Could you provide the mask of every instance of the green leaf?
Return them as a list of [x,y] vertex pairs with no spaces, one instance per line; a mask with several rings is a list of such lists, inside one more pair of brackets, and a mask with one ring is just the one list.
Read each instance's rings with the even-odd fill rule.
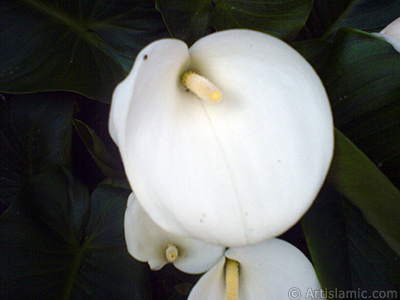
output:
[[0,104],[0,142],[2,149],[0,153],[0,203],[8,205],[21,187],[27,183],[30,179],[52,165],[57,164],[69,166],[71,162],[71,125],[74,95],[66,93],[45,93],[41,94],[6,96]]
[[183,40],[189,45],[193,44],[198,39],[214,31],[212,20],[214,7],[212,1],[206,0],[193,0],[189,1],[177,0],[156,0],[155,3],[157,8],[161,13],[165,23],[171,35],[175,38]]
[[367,222],[373,226],[391,248],[400,256],[400,192],[382,172],[355,146],[342,134],[336,129],[335,140],[335,151],[330,172],[329,172],[327,180],[339,193],[351,201],[362,213]]
[[78,120],[73,121],[74,126],[80,137],[96,163],[106,177],[117,178],[124,178],[125,176],[124,169],[121,161],[112,155],[98,135],[92,129],[82,122]]
[[21,93],[56,90],[73,91],[101,101],[110,102],[113,89],[126,75],[132,64],[139,50],[152,41],[167,35],[160,14],[155,10],[153,1],[99,0],[90,1],[82,0],[51,0],[1,0],[0,9],[2,20],[0,27],[0,52],[3,56],[0,60],[0,91],[10,93]]
[[374,36],[357,30],[341,29],[337,33],[329,60],[319,71],[328,93],[334,114],[335,124],[350,140],[345,137],[337,130],[336,135],[336,147],[334,159],[328,180],[336,189],[362,211],[368,223],[372,225],[392,248],[399,254],[400,250],[400,192],[393,183],[399,187],[400,150],[399,143],[399,137],[400,120],[397,115],[400,110],[400,55],[389,43]]
[[[372,35],[358,30],[340,29],[330,49],[318,48],[313,52],[314,44],[310,44],[306,41],[301,42],[302,50],[316,66],[327,90],[334,114],[335,125],[349,137],[351,142],[337,129],[335,136],[335,154],[327,180],[336,193],[325,187],[320,197],[303,220],[303,224],[312,256],[322,283],[329,289],[358,290],[356,289],[377,290],[394,289],[399,286],[400,226],[400,192],[390,179],[397,178],[385,171],[379,163],[400,155],[398,146],[399,136],[396,132],[399,128],[400,55],[390,44]],[[392,166],[398,176],[399,164]],[[386,143],[382,143],[379,137],[386,136]],[[329,53],[322,60],[320,54]]]
[[400,188],[400,148],[399,144],[400,132],[400,121],[399,117],[400,107],[400,54],[387,42],[370,34],[355,30],[342,29],[337,34],[329,60],[320,70],[320,75],[327,89],[332,105],[336,126],[370,158],[396,185]]
[[100,186],[90,197],[87,188],[73,178],[68,170],[61,168],[42,173],[33,179],[31,183],[22,189],[7,211],[0,218],[0,299],[20,299],[150,299],[148,266],[134,260],[126,250],[123,228],[123,220],[127,195],[125,191],[107,186]]
[[311,207],[302,219],[301,222],[315,269],[322,287],[331,290],[336,288],[339,290],[351,290],[351,270],[348,259],[348,249],[346,233],[346,226],[343,215],[340,196],[334,193],[325,185],[322,189],[319,195]]
[[282,39],[289,40],[295,37],[301,28],[305,23],[310,13],[313,1],[307,0],[295,0],[255,1],[250,1],[224,0],[222,1],[215,1],[216,12],[215,27],[219,30],[231,28],[246,28],[266,32]]
[[172,36],[184,40],[190,45],[203,36],[215,31],[236,28],[244,28],[256,30],[268,33],[283,39],[289,40],[296,36],[305,23],[312,7],[312,1],[308,0],[286,0],[260,1],[226,0],[196,0],[192,1],[178,0],[156,0],[156,4],[163,16],[165,22]]
[[304,38],[325,38],[331,36],[341,27],[350,27],[371,32],[378,32],[392,21],[400,16],[400,2],[397,0],[382,0],[378,1],[374,0],[314,0],[314,4],[309,18],[304,29],[302,30],[301,35]]
[[[349,291],[353,292],[362,291],[366,294],[351,299],[363,299],[372,298],[374,291],[384,292],[389,291],[396,291],[400,283],[400,263],[399,258],[387,245],[373,227],[366,223],[362,213],[344,198],[332,190],[329,185],[325,185],[315,203],[302,219],[302,223],[314,265],[321,283],[328,296],[336,291]],[[329,299],[345,299],[343,297],[332,295]],[[388,292],[386,297],[382,296],[381,299],[393,299]]]
[[331,54],[332,43],[326,40],[320,39],[312,39],[308,40],[298,41],[290,44],[295,48],[317,71],[325,64],[327,59],[329,59],[329,55]]

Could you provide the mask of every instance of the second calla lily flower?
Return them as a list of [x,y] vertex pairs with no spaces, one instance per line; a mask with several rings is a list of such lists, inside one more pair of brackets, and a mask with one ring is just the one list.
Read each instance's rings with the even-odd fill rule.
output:
[[193,274],[205,272],[213,266],[223,255],[225,248],[223,247],[209,244],[189,238],[185,238],[168,233],[154,223],[142,209],[132,193],[129,197],[124,222],[125,226],[125,237],[129,253],[136,259],[143,262],[148,262],[152,270],[158,270],[168,263],[173,263],[175,267],[184,272]]
[[228,30],[206,36],[195,43],[190,49],[181,40],[165,39],[152,43],[141,51],[130,74],[116,89],[113,96],[110,119],[110,133],[119,147],[129,181],[142,207],[159,226],[171,233],[225,246],[242,246],[257,243],[281,234],[298,221],[314,200],[325,178],[333,154],[333,127],[330,106],[323,85],[313,69],[298,53],[285,43],[269,35],[249,30]]
[[311,263],[302,252],[290,244],[280,239],[271,239],[262,243],[246,247],[231,248],[226,251],[224,257],[202,276],[191,291],[188,300],[259,300],[263,299],[296,300],[314,299],[321,300],[324,296],[316,274]]

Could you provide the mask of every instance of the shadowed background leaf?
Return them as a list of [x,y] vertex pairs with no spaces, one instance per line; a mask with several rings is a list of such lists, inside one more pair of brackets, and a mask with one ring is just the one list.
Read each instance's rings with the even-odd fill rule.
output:
[[310,12],[313,0],[285,0],[255,1],[233,0],[195,0],[191,1],[173,0],[156,0],[157,7],[160,11],[167,26],[172,36],[184,40],[190,45],[203,36],[215,31],[237,28],[243,28],[255,30],[271,34],[285,40],[289,40],[295,37],[305,23]]
[[67,169],[57,168],[40,174],[22,189],[7,211],[0,218],[0,294],[0,298],[9,300],[24,299],[151,299],[151,292],[149,282],[148,266],[133,259],[126,250],[123,228],[123,218],[128,192],[105,185],[98,187],[90,197],[87,188],[75,179]]
[[73,123],[75,129],[96,163],[99,167],[105,176],[111,178],[125,178],[124,168],[121,161],[112,155],[112,153],[108,150],[106,146],[94,130],[80,120],[74,120]]
[[400,256],[400,192],[384,174],[358,149],[346,138],[338,131],[335,133],[336,147],[331,169],[328,175],[327,181],[342,195],[350,200],[363,214],[366,221],[375,228],[390,247]]
[[[395,253],[385,242],[375,229],[365,221],[362,213],[346,199],[326,185],[321,192],[315,203],[302,219],[302,223],[315,268],[322,285],[329,291],[366,291],[368,294],[351,297],[351,299],[363,299],[372,298],[374,291],[397,291],[400,285],[400,261]],[[380,299],[395,299],[394,295],[387,293],[384,297],[382,293]],[[339,297],[329,297],[329,299],[344,299]]]
[[400,1],[396,0],[314,0],[314,4],[309,18],[305,26],[301,32],[299,38],[303,39],[318,38],[328,38],[333,36],[340,27],[350,27],[363,30],[370,32],[378,32],[395,19],[400,16]]
[[[326,288],[350,290],[364,289],[369,291],[378,290],[400,290],[400,266],[399,262],[400,246],[400,207],[399,174],[393,171],[399,169],[398,159],[400,152],[398,134],[400,123],[398,112],[400,108],[400,54],[387,42],[362,31],[350,29],[340,29],[331,44],[313,42],[308,45],[315,49],[305,50],[308,46],[300,43],[303,54],[315,64],[327,90],[332,106],[336,128],[336,147],[331,169],[327,179],[328,183],[315,203],[302,221],[310,251],[322,283]],[[325,52],[325,59],[314,59]],[[388,293],[386,299],[394,299]]]
[[336,127],[370,158],[396,186],[400,188],[400,145],[399,141],[400,123],[400,115],[396,112],[400,112],[400,54],[387,42],[370,34],[361,31],[349,29],[341,29],[337,35],[328,59],[318,72],[327,90],[331,102]]
[[20,188],[26,184],[30,179],[52,165],[57,164],[67,166],[71,165],[71,141],[72,117],[74,101],[74,95],[70,93],[45,93],[26,95],[6,95],[0,103],[0,143],[1,147],[0,156],[0,202],[7,207]]
[[0,52],[2,56],[0,60],[0,91],[8,93],[23,93],[61,90],[75,92],[97,100],[110,102],[113,89],[128,73],[138,52],[151,41],[164,37],[167,33],[160,15],[156,10],[152,1],[146,0],[135,1],[121,0],[95,0],[91,1],[81,0],[2,0],[0,4],[0,12],[2,20],[0,24]]

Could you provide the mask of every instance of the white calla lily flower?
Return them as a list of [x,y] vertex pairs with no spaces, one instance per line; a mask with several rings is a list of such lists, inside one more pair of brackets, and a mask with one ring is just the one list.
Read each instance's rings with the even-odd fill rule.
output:
[[333,122],[328,98],[319,77],[303,57],[282,41],[269,35],[249,30],[228,30],[209,35],[196,42],[190,49],[181,40],[167,39],[154,42],[141,51],[130,74],[116,89],[113,96],[110,118],[110,133],[119,148],[129,182],[143,208],[155,222],[165,230],[177,235],[192,237],[210,243],[226,246],[243,246],[260,242],[283,233],[299,220],[312,203],[325,179],[333,154]]
[[[291,300],[308,299],[320,299],[323,297],[322,290],[312,265],[302,252],[290,244],[280,239],[271,239],[259,244],[238,248],[231,248],[226,251],[225,256],[211,269],[202,276],[193,288],[187,300],[219,300],[223,299],[234,300],[287,299]],[[238,270],[230,269],[231,262],[238,264]]]
[[203,273],[212,267],[224,254],[225,248],[220,246],[212,245],[194,239],[177,236],[166,232],[153,222],[143,209],[135,198],[133,192],[129,197],[124,221],[125,237],[129,253],[136,259],[143,262],[148,262],[152,270],[158,270],[168,263],[173,263],[175,267],[184,272],[194,274]]
[[374,35],[376,35],[382,37],[393,46],[396,50],[396,51],[400,52],[400,17],[399,17],[384,28],[380,33]]

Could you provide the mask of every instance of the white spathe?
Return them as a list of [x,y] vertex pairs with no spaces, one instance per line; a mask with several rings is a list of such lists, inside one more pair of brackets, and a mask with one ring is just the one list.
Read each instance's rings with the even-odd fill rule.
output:
[[312,265],[302,252],[290,244],[282,240],[276,239],[271,239],[256,245],[238,248],[232,248],[227,250],[224,257],[211,269],[202,276],[193,288],[187,300],[217,300],[226,299],[225,270],[224,272],[225,257],[239,262],[239,300],[281,299],[282,300],[286,299],[290,300],[319,299],[323,298],[322,290]]
[[205,272],[218,262],[224,253],[225,248],[220,246],[211,245],[194,239],[177,236],[166,232],[153,222],[142,208],[132,192],[128,199],[124,222],[125,237],[129,253],[136,259],[143,262],[148,262],[152,270],[158,270],[168,263],[166,255],[166,251],[170,245],[175,246],[178,251],[178,255],[173,264],[180,270],[187,273],[196,274]]
[[[249,30],[228,30],[209,35],[199,40],[189,50],[184,42],[171,38],[153,42],[140,52],[129,75],[115,90],[112,102],[109,127],[111,135],[119,148],[128,179],[142,207],[157,224],[173,234],[191,237],[210,243],[226,246],[243,246],[260,242],[283,233],[299,220],[312,203],[325,179],[333,153],[333,124],[330,106],[324,87],[315,72],[302,56],[282,41],[269,35]],[[184,71],[194,71],[212,82],[221,91],[221,102],[209,104],[184,88],[180,80]]]
[[386,39],[396,50],[396,51],[400,52],[400,17],[399,17],[387,26],[378,34],[377,35],[382,37]]

